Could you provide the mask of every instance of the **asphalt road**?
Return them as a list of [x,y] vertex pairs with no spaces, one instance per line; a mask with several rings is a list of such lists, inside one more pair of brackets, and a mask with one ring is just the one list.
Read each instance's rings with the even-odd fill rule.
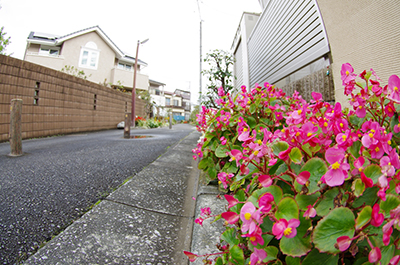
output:
[[123,130],[113,130],[29,140],[24,140],[22,144],[24,155],[20,157],[9,157],[10,149],[9,143],[0,143],[0,264],[18,264],[35,252],[39,246],[61,231],[79,217],[100,199],[106,196],[130,177],[136,174],[193,130],[193,125],[173,125],[172,130],[168,128],[148,129],[136,129],[131,131],[131,135],[144,135],[153,137],[132,139],[123,139]]

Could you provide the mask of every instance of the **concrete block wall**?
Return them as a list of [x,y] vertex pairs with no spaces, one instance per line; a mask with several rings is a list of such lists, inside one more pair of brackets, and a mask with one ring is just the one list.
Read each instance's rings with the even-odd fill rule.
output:
[[373,68],[382,80],[381,85],[386,85],[389,77],[394,74],[400,76],[400,16],[398,15],[400,11],[400,2],[396,0],[317,0],[318,5],[321,12],[328,37],[330,46],[332,59],[331,70],[334,76],[335,94],[336,101],[349,106],[347,98],[343,93],[344,89],[341,79],[340,72],[343,63],[350,63],[354,68],[356,74],[360,73],[364,70],[369,70]]
[[[77,77],[35,64],[6,56],[0,55],[0,142],[7,141],[9,137],[10,117],[10,104],[12,99],[18,98],[23,100],[22,115],[22,139],[64,134],[93,131],[116,128],[117,123],[124,120],[125,112],[131,112],[131,95],[123,93]],[[143,100],[137,98],[135,110],[137,116],[145,116],[144,108],[145,104]]]

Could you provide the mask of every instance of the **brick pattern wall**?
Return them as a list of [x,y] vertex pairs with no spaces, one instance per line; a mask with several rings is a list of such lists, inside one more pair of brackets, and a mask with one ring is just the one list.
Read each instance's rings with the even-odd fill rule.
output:
[[312,98],[311,93],[316,92],[321,93],[324,101],[332,102],[335,101],[335,93],[333,80],[331,70],[327,76],[327,69],[322,69],[318,71],[299,80],[290,83],[290,84],[283,87],[277,87],[282,89],[288,96],[292,96],[295,90],[307,101],[310,101]]
[[396,0],[334,0],[317,0],[320,9],[327,33],[330,45],[332,58],[332,62],[331,66],[334,79],[336,101],[350,107],[347,99],[348,97],[344,95],[342,82],[340,74],[342,63],[349,63],[353,66],[356,74],[360,73],[364,70],[369,70],[373,68],[382,81],[380,85],[386,85],[390,76],[395,74],[400,76],[400,16],[398,15],[400,11],[400,1]]
[[[116,128],[117,123],[124,120],[125,112],[131,112],[131,95],[120,92],[55,70],[7,56],[0,55],[0,142],[7,141],[9,137],[10,117],[10,104],[12,99],[18,98],[23,100],[22,115],[22,139],[30,138],[100,130]],[[145,116],[144,101],[137,98],[135,110],[137,116]]]

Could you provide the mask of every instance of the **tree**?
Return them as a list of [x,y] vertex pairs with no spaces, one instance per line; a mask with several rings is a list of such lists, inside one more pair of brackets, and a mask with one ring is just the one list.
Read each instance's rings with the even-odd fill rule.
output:
[[202,74],[208,77],[209,84],[207,86],[207,92],[202,94],[202,105],[208,107],[219,108],[215,101],[218,97],[218,90],[221,86],[225,94],[233,92],[234,89],[233,84],[233,70],[234,58],[232,54],[228,52],[221,50],[216,49],[210,53],[207,53],[204,62],[209,63],[210,69],[202,71]]
[[5,55],[6,55],[5,50],[6,52],[6,46],[7,46],[11,43],[10,41],[10,37],[6,37],[4,36],[8,33],[4,32],[4,27],[1,27],[0,32],[0,54]]
[[61,69],[61,73],[62,72],[78,77],[86,80],[87,78],[91,76],[91,74],[88,76],[86,76],[85,72],[83,70],[79,70],[79,69],[73,66],[66,65]]

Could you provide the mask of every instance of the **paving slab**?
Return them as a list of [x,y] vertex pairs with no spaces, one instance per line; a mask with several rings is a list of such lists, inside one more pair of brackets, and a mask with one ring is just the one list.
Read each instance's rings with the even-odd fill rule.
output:
[[182,221],[184,217],[180,217],[139,209],[129,206],[105,200],[51,241],[35,255],[30,258],[25,264],[186,264],[187,257],[179,257],[175,254],[178,236],[181,229]]

